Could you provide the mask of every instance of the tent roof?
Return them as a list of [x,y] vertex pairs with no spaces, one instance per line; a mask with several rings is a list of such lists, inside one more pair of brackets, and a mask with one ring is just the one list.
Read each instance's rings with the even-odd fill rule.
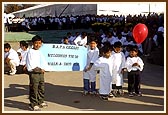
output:
[[45,7],[48,6],[53,5],[55,4],[42,4],[38,5],[31,7],[21,10],[14,12],[11,13],[13,14],[19,13],[32,10]]

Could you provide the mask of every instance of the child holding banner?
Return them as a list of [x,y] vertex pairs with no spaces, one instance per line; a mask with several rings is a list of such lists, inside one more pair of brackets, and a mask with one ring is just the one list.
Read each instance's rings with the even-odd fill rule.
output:
[[44,103],[44,74],[45,70],[44,69],[46,65],[45,66],[45,61],[42,54],[41,54],[40,50],[39,50],[42,45],[42,38],[39,36],[37,35],[32,38],[33,46],[33,48],[28,51],[27,56],[26,63],[27,69],[29,73],[29,78],[30,82],[29,87],[29,92],[30,108],[35,111],[39,111],[40,109],[40,107],[46,107],[47,105],[48,104]]
[[95,95],[96,95],[96,72],[94,68],[92,67],[96,60],[98,59],[99,55],[99,49],[97,47],[97,39],[93,38],[91,38],[89,43],[87,55],[87,64],[84,70],[83,75],[84,91],[84,95],[86,95],[90,93],[90,94]]
[[99,90],[100,98],[104,100],[108,100],[109,92],[110,94],[110,86],[112,78],[111,75],[112,77],[112,73],[113,63],[114,63],[112,58],[111,55],[111,48],[106,46],[105,45],[102,49],[102,52],[103,56],[98,59],[94,64],[94,66],[95,68],[100,70],[100,86]]

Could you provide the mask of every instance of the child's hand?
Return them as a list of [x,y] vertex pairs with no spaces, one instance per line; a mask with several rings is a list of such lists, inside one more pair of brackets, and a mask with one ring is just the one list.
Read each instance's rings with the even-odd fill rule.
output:
[[124,67],[121,71],[121,75],[122,74],[128,70],[125,68]]
[[91,69],[90,65],[88,68],[87,66],[84,70],[84,72],[86,72],[90,70]]
[[132,66],[132,67],[135,66],[141,66],[137,63],[134,63]]

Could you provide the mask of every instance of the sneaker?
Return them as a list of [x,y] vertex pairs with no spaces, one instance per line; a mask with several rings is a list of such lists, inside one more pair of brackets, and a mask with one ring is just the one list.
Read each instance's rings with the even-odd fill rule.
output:
[[41,109],[42,108],[45,108],[49,106],[47,104],[43,102],[43,103],[40,104]]
[[117,90],[114,89],[112,92],[113,96],[116,97],[117,97]]
[[129,97],[133,97],[134,96],[133,92],[129,92]]
[[35,107],[29,106],[29,108],[33,111],[40,111],[40,110],[39,106],[33,106]]
[[111,98],[115,98],[115,96],[111,93],[109,93],[108,97]]
[[85,91],[81,94],[84,96],[90,95],[89,94],[89,92],[87,91]]
[[135,94],[137,95],[135,96],[142,96],[142,93],[140,92]]
[[121,89],[119,89],[118,93],[121,97],[122,96],[124,95],[124,91]]
[[13,70],[15,71],[8,73],[11,75],[15,75],[16,74],[16,70]]
[[89,93],[93,96],[97,96],[97,92],[95,91]]
[[100,100],[101,99],[105,101],[108,101],[108,96],[100,96]]

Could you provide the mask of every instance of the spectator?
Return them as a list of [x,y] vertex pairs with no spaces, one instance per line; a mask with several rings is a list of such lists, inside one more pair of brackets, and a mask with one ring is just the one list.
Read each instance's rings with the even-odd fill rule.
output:
[[14,75],[15,74],[17,70],[16,69],[17,66],[19,66],[19,58],[17,52],[13,49],[11,47],[9,43],[5,43],[4,46],[4,65],[5,69],[4,67],[5,72],[9,72],[10,75]]

